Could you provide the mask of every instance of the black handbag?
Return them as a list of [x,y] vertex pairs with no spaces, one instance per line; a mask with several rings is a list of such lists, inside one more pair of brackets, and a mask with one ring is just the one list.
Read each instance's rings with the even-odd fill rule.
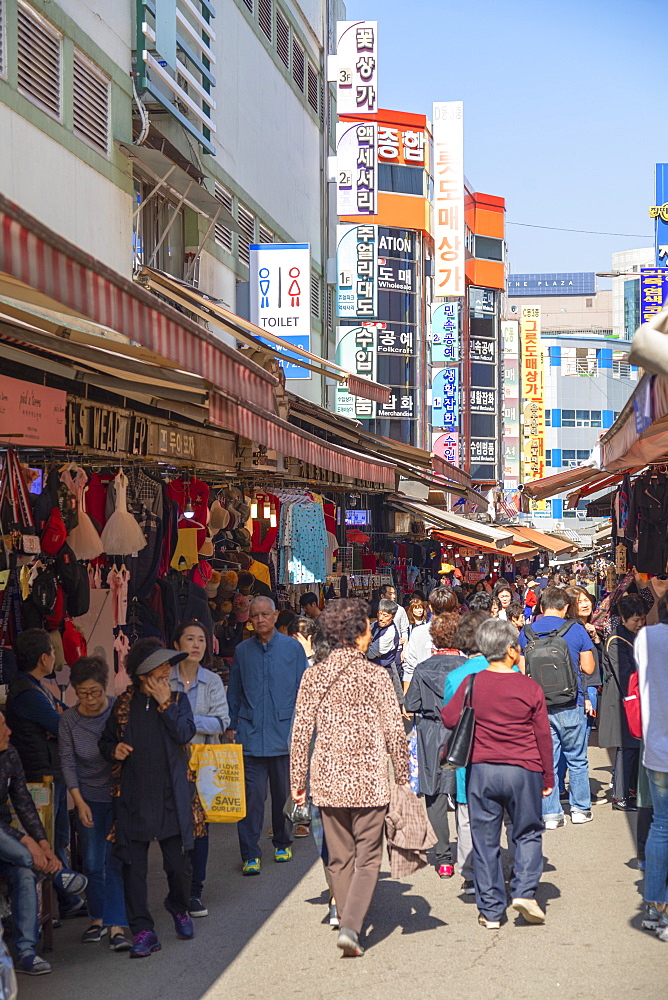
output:
[[311,823],[311,816],[310,803],[308,799],[303,805],[297,805],[294,801],[291,794],[289,795],[283,808],[283,812],[287,819],[295,825],[309,826]]
[[475,714],[472,705],[473,686],[476,674],[472,674],[468,681],[463,701],[460,717],[455,728],[452,732],[441,758],[440,767],[444,770],[455,770],[469,765],[473,741],[475,725]]

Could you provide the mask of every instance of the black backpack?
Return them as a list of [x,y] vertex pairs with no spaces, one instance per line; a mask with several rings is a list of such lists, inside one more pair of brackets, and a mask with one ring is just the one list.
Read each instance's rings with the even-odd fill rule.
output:
[[568,630],[577,623],[571,620],[566,622],[557,629],[540,635],[528,624],[524,626],[524,634],[528,641],[524,650],[525,664],[525,673],[539,684],[544,693],[548,709],[568,706],[576,704],[578,692],[578,682],[576,672],[572,663],[570,651],[564,637]]

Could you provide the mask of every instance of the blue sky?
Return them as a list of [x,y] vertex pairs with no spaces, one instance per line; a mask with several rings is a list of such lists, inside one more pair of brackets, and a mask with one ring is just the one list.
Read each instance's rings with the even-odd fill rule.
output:
[[465,174],[476,190],[506,197],[507,221],[640,236],[597,236],[507,225],[507,240],[512,271],[609,271],[611,252],[653,245],[653,223],[646,210],[654,201],[654,163],[668,161],[664,40],[668,37],[668,0],[369,0],[347,0],[347,19],[379,20],[379,100],[382,107],[431,115],[432,100],[463,100],[465,104]]

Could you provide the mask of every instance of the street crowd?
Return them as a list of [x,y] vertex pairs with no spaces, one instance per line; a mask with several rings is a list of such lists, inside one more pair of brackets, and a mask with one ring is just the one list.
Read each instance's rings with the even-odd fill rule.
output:
[[[481,928],[501,929],[509,906],[528,923],[543,924],[547,916],[536,898],[544,862],[543,833],[595,821],[587,752],[592,733],[612,752],[612,808],[637,815],[637,866],[644,874],[643,929],[668,943],[668,579],[635,576],[599,601],[595,577],[582,565],[577,573],[466,587],[445,580],[428,593],[409,593],[400,604],[394,587],[386,587],[371,600],[336,598],[321,608],[314,593],[301,597],[301,615],[277,610],[271,597],[255,597],[249,604],[251,635],[236,646],[227,688],[212,667],[212,636],[200,620],[181,622],[168,649],[157,639],[139,639],[125,657],[129,688],[116,698],[108,696],[109,667],[101,656],[84,656],[72,667],[70,681],[78,702],[68,708],[53,693],[54,650],[49,632],[28,628],[15,642],[19,674],[11,685],[0,723],[0,876],[7,882],[16,970],[34,976],[52,971],[38,951],[40,933],[39,890],[43,878],[53,881],[60,920],[84,914],[88,922],[80,940],[144,959],[161,949],[147,892],[149,846],[158,841],[167,881],[166,907],[181,941],[194,937],[194,920],[205,918],[209,832],[190,766],[191,746],[237,742],[243,749],[246,814],[237,824],[241,876],[262,877],[265,804],[269,792],[273,862],[290,863],[294,837],[314,836],[328,888],[328,918],[344,956],[364,954],[364,927],[387,842],[393,877],[408,874],[430,863],[439,878],[462,877],[462,894],[474,896]],[[53,778],[54,824],[51,844],[26,784]],[[500,845],[504,827],[512,866],[506,886]],[[75,853],[68,804],[74,805]],[[12,824],[10,801],[21,827]]]

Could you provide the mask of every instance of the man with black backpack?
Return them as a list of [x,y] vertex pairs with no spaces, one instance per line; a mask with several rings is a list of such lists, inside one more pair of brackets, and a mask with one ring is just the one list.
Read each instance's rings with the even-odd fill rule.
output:
[[[587,746],[587,732],[582,691],[584,687],[578,683],[578,673],[591,674],[595,671],[594,646],[586,630],[578,621],[565,619],[570,600],[562,588],[548,587],[543,593],[541,601],[544,614],[532,625],[526,624],[520,633],[520,646],[524,655],[520,667],[541,686],[545,694],[553,745],[555,774],[563,752],[569,772],[569,797],[572,823],[581,824],[592,821]],[[547,830],[563,827],[567,821],[560,802],[558,782],[542,804],[543,819]]]

